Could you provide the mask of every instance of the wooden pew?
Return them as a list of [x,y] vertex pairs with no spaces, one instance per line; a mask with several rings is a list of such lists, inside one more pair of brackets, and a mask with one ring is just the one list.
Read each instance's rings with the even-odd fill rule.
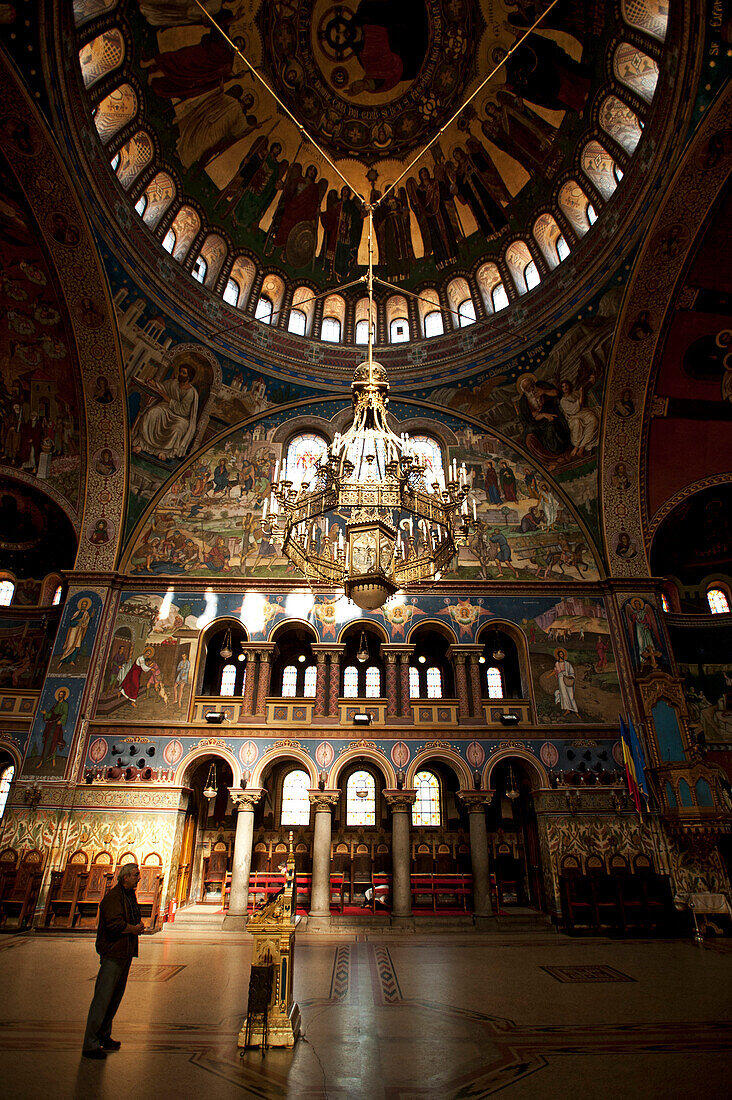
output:
[[13,928],[19,931],[31,923],[40,887],[45,857],[41,851],[33,849],[24,855],[19,865],[11,887],[0,903],[0,928]]
[[111,855],[105,851],[97,854],[89,869],[88,876],[78,896],[76,907],[78,915],[77,928],[82,929],[96,929],[98,921],[99,906],[103,898],[113,884],[113,865]]
[[69,856],[63,871],[52,872],[50,885],[41,923],[42,928],[56,928],[72,929],[76,923],[78,898],[87,877],[87,854],[80,851]]

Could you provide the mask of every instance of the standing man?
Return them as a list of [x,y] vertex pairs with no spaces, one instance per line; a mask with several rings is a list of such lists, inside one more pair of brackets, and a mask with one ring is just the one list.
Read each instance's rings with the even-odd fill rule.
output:
[[98,928],[95,946],[100,958],[100,967],[88,1016],[82,1051],[83,1057],[99,1060],[106,1058],[106,1052],[118,1050],[122,1044],[111,1037],[111,1026],[124,992],[132,959],[138,955],[138,938],[144,931],[135,891],[140,878],[139,867],[135,864],[126,864],[119,870],[117,883],[101,902]]

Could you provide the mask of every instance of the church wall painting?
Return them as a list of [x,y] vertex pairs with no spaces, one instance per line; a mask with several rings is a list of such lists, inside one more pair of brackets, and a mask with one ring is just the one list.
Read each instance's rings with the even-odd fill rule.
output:
[[71,589],[64,607],[49,666],[33,724],[22,773],[27,777],[62,777],[67,763],[86,686],[92,651],[101,622],[102,599],[96,591],[83,589]]
[[[171,724],[186,720],[190,703],[200,635],[208,624],[223,617],[241,622],[252,641],[266,641],[277,626],[290,619],[304,619],[311,623],[320,641],[336,641],[349,621],[373,622],[385,629],[393,642],[407,642],[410,630],[422,621],[442,621],[451,628],[459,643],[473,643],[484,624],[503,619],[518,625],[527,638],[534,691],[540,724],[616,724],[622,705],[616,662],[604,602],[591,597],[521,597],[459,598],[443,596],[406,597],[373,613],[363,614],[346,600],[313,595],[306,591],[289,595],[250,591],[243,595],[192,592],[173,588],[167,592],[127,592],[121,598],[108,651],[95,717]],[[176,680],[183,674],[183,687],[176,692]]]
[[[282,459],[282,443],[273,439],[284,413],[259,420],[251,427],[230,432],[184,467],[138,529],[137,539],[125,558],[130,572],[139,575],[215,577],[221,575],[294,578],[298,575],[261,523],[262,506],[268,494],[276,462]],[[447,577],[494,578],[597,580],[600,576],[593,552],[582,529],[548,477],[506,443],[492,435],[477,432],[458,418],[431,412],[438,440],[441,421],[450,426],[456,443],[445,448],[444,460],[465,462],[471,483],[468,507],[475,515],[467,545],[460,548]],[[301,415],[322,418],[345,406],[332,402],[296,410]],[[392,404],[394,416],[406,420],[414,416],[415,409],[404,402]],[[324,518],[320,523],[323,537],[330,535]]]
[[660,667],[670,669],[670,658],[664,630],[657,608],[642,595],[633,595],[624,600],[621,605],[621,616],[628,646],[636,671],[649,671]]
[[732,752],[732,626],[721,622],[710,626],[674,626],[671,630],[671,639],[681,678],[682,676],[690,730],[694,739],[702,746],[721,747],[726,757],[725,767],[732,774],[732,757],[726,755]]
[[0,615],[0,689],[39,689],[43,683],[46,667],[58,620],[58,613],[49,615],[45,613],[27,612],[22,619],[8,615]]

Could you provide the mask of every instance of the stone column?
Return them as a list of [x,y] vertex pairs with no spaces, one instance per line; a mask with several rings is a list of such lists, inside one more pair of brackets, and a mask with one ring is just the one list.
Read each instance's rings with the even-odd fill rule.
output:
[[385,652],[386,664],[386,681],[387,717],[397,717],[399,713],[398,707],[397,690],[397,669],[396,664],[397,658],[397,654],[389,652]]
[[401,700],[400,713],[402,717],[411,717],[411,704],[409,684],[409,664],[410,654],[402,653],[400,656],[400,674]]
[[246,790],[230,789],[230,795],[237,808],[237,822],[233,860],[229,910],[223,921],[223,928],[228,931],[245,929],[247,921],[248,893],[251,864],[254,820],[254,810],[263,793],[262,789],[251,788]]
[[460,797],[469,812],[471,862],[473,878],[474,916],[476,923],[480,923],[494,916],[490,892],[488,846],[485,816],[485,807],[491,796],[489,792],[478,790],[474,791],[460,791]]
[[327,657],[325,653],[317,653],[316,658],[317,663],[316,668],[316,688],[314,713],[316,717],[324,717],[327,709],[326,700],[326,685]]
[[311,902],[308,920],[308,929],[319,928],[328,928],[330,924],[330,882],[331,810],[338,803],[340,792],[336,790],[317,790],[309,790],[309,797],[315,813],[311,887]]
[[246,660],[245,669],[245,683],[243,697],[243,713],[247,715],[253,715],[253,706],[256,677],[257,664],[256,659],[257,655],[255,650],[249,649],[245,649]]
[[469,661],[470,679],[473,709],[473,716],[479,718],[483,718],[482,705],[482,701],[481,680],[479,658],[477,654],[473,653],[469,655]]
[[459,718],[462,720],[470,718],[470,712],[467,677],[465,663],[466,665],[466,654],[459,652],[454,652],[453,646],[447,653],[454,660],[456,688],[459,706]]
[[266,711],[266,699],[269,693],[270,687],[272,651],[260,651],[259,656],[259,676],[257,690],[256,706],[255,713],[259,716],[264,716]]
[[412,790],[384,790],[384,796],[392,811],[392,918],[398,922],[409,922],[412,913],[410,869],[410,820],[411,808],[416,799],[416,792]]

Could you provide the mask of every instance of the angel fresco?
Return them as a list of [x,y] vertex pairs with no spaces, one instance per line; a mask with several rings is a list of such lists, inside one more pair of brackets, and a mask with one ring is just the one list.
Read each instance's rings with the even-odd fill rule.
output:
[[640,597],[633,597],[624,604],[624,613],[630,630],[636,664],[639,669],[648,664],[657,668],[657,658],[661,656],[665,650],[660,634],[654,608],[645,600]]
[[459,224],[452,194],[452,187],[444,165],[436,164],[434,177],[426,166],[419,170],[418,182],[411,176],[407,181],[407,188],[412,208],[416,215],[422,237],[425,256],[432,258],[439,270],[458,257],[459,248],[458,239],[464,237]]
[[319,258],[327,274],[347,277],[356,265],[358,248],[362,232],[364,215],[362,206],[349,187],[343,186],[339,192],[332,190],[327,195],[326,210],[320,214],[320,220],[324,230],[324,235]]
[[490,156],[480,143],[470,137],[466,142],[466,148],[458,147],[452,152],[455,165],[455,184],[458,201],[468,206],[482,232],[487,238],[509,224],[500,202],[508,204],[511,197]]
[[253,233],[271,203],[289,168],[289,161],[281,157],[282,149],[280,142],[274,140],[271,144],[263,134],[255,140],[245,157],[241,160],[238,171],[224,188],[220,190],[214,205],[222,208],[223,218],[231,216],[234,227],[243,226]]
[[520,163],[529,175],[538,175],[545,180],[549,180],[553,174],[552,153],[553,145],[557,130],[524,103],[518,96],[506,90],[499,90],[495,102],[488,102],[483,109],[485,117],[481,124],[482,134],[496,147]]
[[225,91],[216,90],[184,107],[176,119],[179,132],[177,148],[181,163],[195,173],[206,168],[232,146],[252,132],[259,124],[255,115],[250,113],[254,103],[254,97],[249,93],[244,93],[241,84],[233,84]]
[[[148,71],[148,80],[151,91],[160,98],[187,100],[213,91],[231,77],[237,55],[219,31],[213,28],[202,35],[198,43],[185,46],[175,50],[163,51],[151,58],[140,60],[140,66]],[[229,13],[218,18],[225,30],[234,17]],[[232,39],[239,50],[243,49],[245,44],[242,37]]]
[[[496,47],[492,56],[495,63],[505,60],[504,70],[507,88],[516,95],[548,110],[582,112],[589,94],[592,71],[589,65],[576,61],[555,42],[536,33],[529,33],[510,55],[504,47]],[[515,33],[520,37],[522,32],[516,28]]]
[[[386,197],[376,206],[373,215],[373,221],[377,242],[379,266],[384,269],[388,277],[395,278],[406,275],[415,259],[411,232],[409,207],[405,188],[397,188],[390,190],[387,182],[384,192]],[[382,198],[382,192],[372,188],[370,199],[372,204]]]
[[308,165],[303,175],[301,164],[295,162],[291,166],[285,179],[280,200],[275,211],[265,246],[265,254],[271,254],[274,248],[279,248],[288,261],[296,267],[306,267],[314,258],[320,209],[327,186],[327,179],[318,179],[318,171],[314,164]]

